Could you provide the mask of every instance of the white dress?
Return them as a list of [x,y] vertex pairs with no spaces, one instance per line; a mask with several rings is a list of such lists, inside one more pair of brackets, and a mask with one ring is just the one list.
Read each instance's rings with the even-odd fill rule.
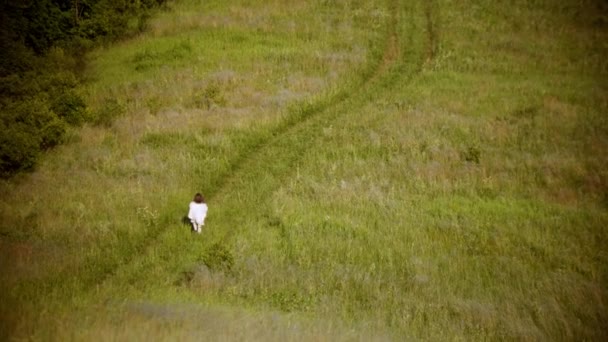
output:
[[193,201],[189,205],[189,210],[188,217],[191,221],[195,230],[200,233],[206,217],[208,209],[207,205],[204,203],[197,203]]

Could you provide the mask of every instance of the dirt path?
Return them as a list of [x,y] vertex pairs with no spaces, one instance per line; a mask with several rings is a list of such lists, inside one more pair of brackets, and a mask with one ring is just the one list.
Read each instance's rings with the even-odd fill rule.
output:
[[[252,173],[253,168],[264,173],[265,166],[270,162],[263,162],[271,149],[277,146],[286,146],[285,140],[293,136],[304,127],[327,117],[336,111],[336,108],[354,98],[361,97],[362,93],[384,75],[396,61],[399,55],[399,49],[397,27],[399,19],[397,15],[398,0],[391,0],[389,9],[391,13],[390,21],[387,25],[387,32],[384,36],[384,48],[382,58],[376,62],[372,72],[368,74],[358,83],[341,91],[330,98],[320,101],[300,111],[292,114],[280,124],[263,136],[255,140],[234,159],[227,173],[217,176],[212,184],[201,184],[201,188],[206,189],[207,201],[212,202],[217,202],[217,198],[223,194],[233,193],[235,186],[242,184],[243,175]],[[101,277],[87,281],[87,287],[91,289],[98,288],[100,283],[106,282],[122,269],[126,267],[141,255],[147,255],[162,238],[165,229],[164,225],[155,229],[150,229],[149,233],[139,242],[135,249],[139,253],[132,253],[119,260],[114,267],[108,267]],[[87,262],[95,264],[96,260],[91,260]]]
[[[396,81],[404,78],[409,79],[420,72],[424,61],[432,57],[425,54],[435,45],[436,35],[433,30],[428,29],[434,25],[426,23],[426,27],[420,27],[403,21],[400,3],[396,0],[389,3],[390,17],[385,38],[383,54],[372,72],[360,82],[349,89],[296,115],[298,120],[289,119],[270,134],[242,153],[234,162],[230,172],[221,176],[211,188],[216,190],[207,193],[209,202],[222,207],[224,211],[213,217],[215,229],[221,233],[213,239],[226,242],[232,238],[244,221],[251,217],[252,213],[241,213],[235,216],[231,209],[237,210],[241,194],[247,192],[251,197],[256,198],[262,203],[273,190],[279,184],[292,174],[294,165],[322,134],[323,128],[335,124],[352,110],[357,110],[393,86]],[[160,230],[151,233],[149,237],[142,242],[142,252],[127,257],[116,271],[110,272],[97,283],[103,282],[102,287],[120,286],[126,277],[145,279],[145,269],[153,267],[146,263],[147,256],[172,253],[168,241],[172,232]],[[162,258],[167,270],[179,268],[179,264],[202,248],[206,242],[197,242],[179,245],[179,257],[166,256]],[[408,13],[416,16],[415,10],[425,10],[425,20],[433,20],[432,12],[434,7],[415,2],[406,6],[412,13]],[[400,37],[401,25],[407,25],[408,36],[425,32],[420,47],[407,46],[416,40],[411,37]]]

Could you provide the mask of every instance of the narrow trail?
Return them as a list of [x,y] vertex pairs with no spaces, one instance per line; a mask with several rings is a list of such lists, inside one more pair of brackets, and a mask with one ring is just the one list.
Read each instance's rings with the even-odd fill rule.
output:
[[[352,110],[358,110],[368,103],[394,87],[397,81],[404,80],[410,81],[421,72],[424,64],[434,59],[438,43],[438,31],[436,19],[437,4],[433,0],[417,2],[408,5],[412,17],[416,15],[414,8],[420,3],[420,15],[424,16],[425,24],[420,26],[408,22],[408,34],[413,35],[423,31],[423,38],[418,50],[414,47],[415,43],[411,36],[405,38],[399,36],[399,25],[403,24],[398,1],[391,1],[389,8],[391,14],[389,35],[382,59],[376,71],[363,86],[346,99],[300,125],[293,127],[283,136],[277,138],[273,145],[260,153],[259,157],[249,161],[243,172],[234,173],[218,199],[221,200],[244,190],[251,190],[263,204],[266,195],[276,189],[271,187],[267,189],[251,189],[258,186],[260,179],[271,177],[277,179],[273,184],[282,184],[282,180],[294,174],[295,170],[292,166],[302,157],[303,153],[314,146],[314,142],[322,136],[323,127],[339,126],[339,122]],[[226,225],[238,226],[239,221],[246,222],[248,215],[241,215],[236,217],[224,216],[217,219],[232,222]],[[228,228],[223,233],[225,241],[234,232]]]
[[[209,203],[222,203],[224,210],[212,219],[218,222],[216,229],[220,231],[212,240],[226,241],[236,234],[250,216],[244,213],[234,213],[239,208],[240,194],[244,192],[263,203],[266,196],[274,189],[273,184],[279,184],[293,172],[293,166],[322,134],[323,128],[335,123],[350,111],[358,109],[392,87],[396,81],[406,78],[411,79],[419,73],[425,60],[434,57],[424,53],[433,50],[436,43],[435,33],[428,29],[435,24],[426,23],[426,27],[419,27],[415,24],[406,22],[409,35],[425,33],[418,51],[415,46],[415,39],[409,36],[404,40],[399,35],[399,30],[402,23],[400,4],[398,0],[394,0],[389,3],[390,17],[382,56],[373,73],[369,74],[351,93],[335,96],[332,100],[305,113],[297,121],[293,121],[278,128],[268,139],[261,141],[239,158],[232,167],[230,173],[219,179],[214,191],[208,194]],[[146,246],[139,257],[130,256],[119,269],[106,275],[98,288],[119,286],[126,281],[120,277],[145,279],[145,268],[150,268],[151,261],[160,254],[174,253],[173,248],[179,247],[179,255],[194,255],[209,242],[203,240],[177,246],[170,244],[170,232],[160,232],[146,241]],[[172,258],[168,255],[162,258],[168,272],[172,269],[178,269],[184,258]],[[433,20],[434,5],[429,6],[424,4],[425,21]],[[414,13],[418,2],[405,6],[412,16],[419,13]]]
[[[388,0],[388,10],[390,14],[383,38],[383,53],[368,64],[358,81],[348,85],[335,93],[292,113],[272,129],[253,136],[250,143],[240,151],[230,164],[226,172],[216,176],[215,181],[200,186],[205,191],[210,202],[221,202],[221,198],[255,186],[261,177],[281,178],[291,173],[290,168],[310,145],[311,140],[317,139],[322,128],[328,126],[350,110],[361,106],[375,97],[384,89],[390,88],[391,84],[401,77],[411,77],[419,72],[424,61],[414,47],[414,39],[410,36],[426,30],[425,44],[428,52],[434,50],[435,32],[428,29],[434,25],[427,23],[427,27],[418,26],[402,19],[402,7],[409,9],[408,17],[420,16],[419,7],[424,5],[427,21],[432,20],[434,6],[422,1],[412,1]],[[129,251],[121,256],[107,261],[103,252],[87,257],[78,271],[78,277],[67,277],[62,274],[57,274],[57,279],[70,279],[68,283],[57,289],[55,281],[48,281],[43,284],[31,284],[41,288],[41,292],[50,293],[60,297],[64,294],[80,293],[84,299],[92,292],[97,292],[119,274],[145,263],[148,255],[157,253],[156,247],[165,244],[163,240],[175,227],[175,217],[180,217],[180,212],[165,212],[157,224],[149,229],[144,235],[134,241],[127,238],[121,240],[118,246],[112,245],[106,248],[117,248]],[[403,24],[408,24],[408,38],[401,37],[399,30]],[[239,217],[218,217],[217,221],[224,220],[230,222]],[[225,239],[232,233],[230,229],[226,229],[223,234]],[[185,248],[193,248],[194,244]]]
[[[370,86],[375,83],[393,66],[400,53],[399,48],[397,26],[399,21],[398,14],[399,0],[388,0],[388,9],[391,14],[386,27],[386,32],[383,36],[383,52],[381,56],[364,67],[361,79],[333,94],[303,108],[291,114],[277,125],[268,131],[252,137],[251,143],[240,151],[230,164],[227,171],[215,177],[214,181],[209,184],[201,184],[200,188],[205,190],[208,201],[214,202],[218,196],[231,192],[231,188],[243,178],[242,174],[249,173],[253,165],[263,158],[263,154],[271,147],[281,143],[284,138],[292,136],[303,127],[327,113],[334,111],[337,107],[354,98],[361,97]],[[164,213],[163,217],[155,227],[151,227],[145,235],[136,242],[126,242],[134,252],[112,261],[103,260],[103,256],[94,255],[84,262],[84,275],[75,286],[86,293],[97,289],[117,274],[120,270],[129,266],[140,256],[148,254],[159,241],[169,228],[174,226],[174,219],[182,213],[170,212]],[[88,275],[86,270],[95,268],[99,270],[93,274]]]
[[[239,175],[248,168],[251,161],[259,159],[262,152],[269,146],[277,142],[314,117],[339,103],[343,102],[357,93],[356,89],[364,88],[384,70],[394,58],[396,46],[395,42],[394,19],[387,27],[382,58],[378,61],[372,61],[363,71],[363,76],[360,81],[335,93],[290,114],[284,120],[268,131],[251,136],[251,142],[237,154],[228,167],[226,172],[216,175],[213,181],[209,184],[196,184],[192,187],[204,189],[208,201],[212,201],[220,194],[225,192]],[[86,293],[97,289],[119,272],[119,270],[126,267],[141,255],[147,254],[151,248],[156,245],[166,231],[175,226],[175,218],[180,216],[184,213],[171,211],[165,212],[157,224],[149,229],[144,235],[135,242],[126,239],[120,243],[126,246],[108,246],[108,248],[126,248],[135,251],[113,261],[103,260],[103,256],[95,255],[88,257],[83,264],[81,272],[83,276],[75,280],[74,287]],[[98,268],[97,272],[88,272],[89,270]],[[391,6],[395,5],[395,1],[391,0]],[[65,278],[59,275],[58,279]]]

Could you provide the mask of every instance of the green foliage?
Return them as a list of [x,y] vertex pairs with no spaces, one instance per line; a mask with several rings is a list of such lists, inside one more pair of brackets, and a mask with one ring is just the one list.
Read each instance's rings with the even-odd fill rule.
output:
[[172,46],[168,49],[164,51],[156,51],[146,48],[142,51],[136,53],[132,59],[132,64],[136,71],[144,71],[153,68],[157,68],[163,66],[163,65],[172,63],[178,60],[183,60],[189,57],[192,57],[192,51],[193,49],[191,43],[187,40],[186,40]]
[[135,54],[132,60],[133,65],[135,70],[139,71],[147,69],[152,66],[157,56],[157,55],[153,53],[146,49],[142,51]]
[[[3,78],[3,88],[6,89],[5,96],[0,97],[0,111],[3,124],[6,128],[3,133],[3,140],[8,141],[14,138],[18,143],[3,146],[3,163],[0,167],[2,173],[5,177],[15,172],[32,168],[39,153],[33,149],[43,150],[51,148],[64,141],[63,135],[66,130],[68,124],[76,125],[85,121],[86,107],[83,99],[72,90],[78,83],[71,72],[55,72],[43,71],[38,73],[11,74]],[[16,150],[11,152],[7,151],[9,145]]]
[[7,177],[18,171],[31,169],[34,165],[40,151],[40,138],[28,127],[25,124],[20,123],[9,126],[3,124],[0,130],[0,176]]
[[480,160],[481,153],[480,149],[474,146],[470,146],[465,150],[461,152],[461,157],[463,161],[479,164]]
[[72,90],[70,89],[52,100],[51,109],[62,119],[69,124],[78,126],[87,120],[86,106],[82,98]]
[[62,120],[49,108],[46,99],[41,96],[28,98],[21,101],[5,104],[0,112],[2,117],[2,142],[0,171],[3,177],[9,176],[14,172],[31,169],[34,165],[40,150],[48,149],[55,146],[63,141],[63,136],[66,130],[66,123]]
[[120,103],[116,98],[110,98],[103,101],[100,107],[92,119],[94,124],[109,127],[113,122],[117,118],[121,116],[125,113],[125,109],[124,105]]
[[57,118],[54,118],[44,126],[41,131],[42,136],[42,140],[40,144],[40,149],[48,149],[53,147],[63,142],[65,133],[67,128],[65,122]]
[[174,148],[182,146],[188,146],[193,139],[181,134],[173,134],[167,133],[163,134],[153,133],[146,133],[141,140],[142,143],[153,148]]
[[202,261],[212,270],[230,271],[234,265],[234,258],[231,252],[224,244],[220,242],[216,242],[209,247],[206,252],[203,256]]
[[62,142],[67,125],[78,126],[91,119],[97,124],[108,125],[125,110],[117,102],[107,101],[95,115],[89,115],[84,101],[75,89],[80,85],[76,74],[82,70],[84,54],[95,42],[106,42],[139,32],[143,27],[151,9],[163,4],[165,0],[126,1],[106,0],[41,0],[21,3],[17,1],[4,1],[0,3],[0,111],[3,117],[3,138],[1,172],[4,177],[18,171],[32,168],[39,153],[34,149],[48,149]]
[[220,107],[225,105],[227,101],[222,93],[222,90],[220,86],[217,82],[211,82],[205,86],[201,91],[195,92],[192,98],[192,103],[195,107],[208,109],[215,105]]
[[304,311],[309,308],[311,303],[313,299],[309,296],[306,296],[297,291],[292,289],[288,290],[278,291],[271,294],[268,300],[273,306],[285,312],[300,311]]

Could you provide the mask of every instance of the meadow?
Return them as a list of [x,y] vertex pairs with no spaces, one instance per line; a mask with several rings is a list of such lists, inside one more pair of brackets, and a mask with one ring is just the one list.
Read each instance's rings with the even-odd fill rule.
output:
[[[180,0],[155,14],[142,35],[90,52],[85,85],[79,90],[91,109],[105,114],[103,122],[70,130],[68,142],[46,154],[36,170],[0,182],[0,338],[18,340],[606,340],[608,322],[608,179],[607,14],[605,1],[392,0],[388,1],[210,1]],[[181,221],[194,192],[205,193],[210,211],[203,235],[193,235]]]

